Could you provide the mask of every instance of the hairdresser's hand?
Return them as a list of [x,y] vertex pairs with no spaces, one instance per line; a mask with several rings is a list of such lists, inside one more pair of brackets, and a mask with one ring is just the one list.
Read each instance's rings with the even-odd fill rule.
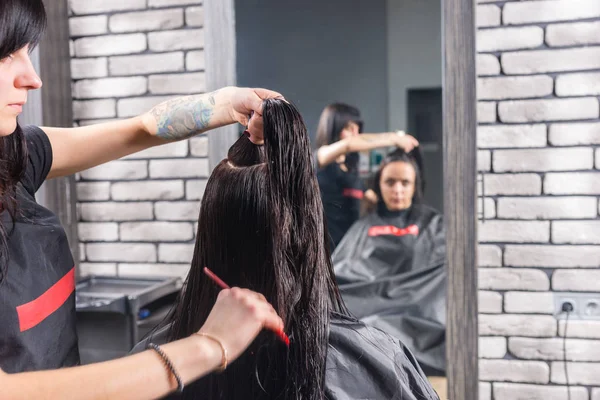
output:
[[218,338],[227,349],[229,363],[234,360],[242,354],[260,332],[264,328],[274,331],[283,331],[283,322],[274,309],[266,300],[263,295],[246,289],[233,288],[222,290],[219,294],[215,305],[200,331]]
[[279,93],[265,89],[257,88],[235,88],[231,101],[232,107],[233,118],[241,124],[246,126],[250,134],[250,140],[256,144],[263,144],[263,131],[262,108],[263,100],[270,98],[279,98],[283,99],[283,96]]
[[407,153],[411,151],[416,147],[420,145],[417,139],[410,135],[406,134],[390,133],[390,135],[393,135],[395,144],[398,148],[402,148]]

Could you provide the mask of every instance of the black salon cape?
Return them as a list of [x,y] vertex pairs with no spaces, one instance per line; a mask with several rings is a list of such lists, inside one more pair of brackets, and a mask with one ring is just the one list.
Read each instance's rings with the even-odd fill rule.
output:
[[442,215],[426,205],[413,205],[410,209],[399,212],[390,212],[381,209],[366,216],[355,223],[347,233],[333,255],[334,268],[342,296],[352,315],[364,322],[399,338],[415,355],[427,375],[445,376],[445,326],[446,306],[445,238]]
[[[369,399],[386,400],[435,400],[439,399],[411,352],[398,340],[376,328],[369,327],[355,319],[332,313],[330,324],[325,385],[325,398],[331,400]],[[141,342],[134,348],[133,353],[144,350],[148,342],[162,344],[166,342],[168,327],[164,327]],[[168,397],[176,400],[179,396],[175,394]]]
[[42,130],[33,126],[23,127],[29,154],[25,175],[17,187],[17,199],[20,212],[14,225],[7,211],[2,212],[1,218],[8,232],[9,259],[6,278],[0,285],[0,368],[5,372],[11,373],[61,368],[79,364],[79,357],[76,328],[75,295],[75,275],[74,264],[66,234],[57,216],[36,202],[35,194],[49,173],[52,163],[52,149],[48,138]]

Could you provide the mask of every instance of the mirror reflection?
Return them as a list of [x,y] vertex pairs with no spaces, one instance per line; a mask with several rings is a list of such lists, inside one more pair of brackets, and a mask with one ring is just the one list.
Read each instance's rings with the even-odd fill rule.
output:
[[443,220],[441,46],[440,1],[380,0],[365,2],[356,0],[306,1],[300,4],[270,0],[257,2],[237,0],[236,5],[237,74],[239,84],[271,87],[285,94],[300,109],[310,133],[336,277],[344,301],[355,317],[400,339],[412,352],[442,398],[446,398],[445,359],[446,292],[445,239]]

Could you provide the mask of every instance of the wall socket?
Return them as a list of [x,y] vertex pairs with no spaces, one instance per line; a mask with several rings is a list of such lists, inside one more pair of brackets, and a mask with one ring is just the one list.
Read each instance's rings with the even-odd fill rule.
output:
[[573,311],[569,313],[569,319],[581,319],[600,320],[600,293],[570,292],[554,292],[555,315],[560,319],[566,319],[567,313],[563,311],[563,305],[566,303],[571,303],[573,307]]

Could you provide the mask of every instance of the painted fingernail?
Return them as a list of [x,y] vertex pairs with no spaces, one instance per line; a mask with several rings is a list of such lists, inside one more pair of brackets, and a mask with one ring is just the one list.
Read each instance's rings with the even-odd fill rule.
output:
[[249,131],[247,130],[246,129],[243,133],[246,137],[250,138],[250,136],[251,136]]
[[277,334],[282,341],[289,347],[290,342],[289,338],[282,329],[278,331]]

